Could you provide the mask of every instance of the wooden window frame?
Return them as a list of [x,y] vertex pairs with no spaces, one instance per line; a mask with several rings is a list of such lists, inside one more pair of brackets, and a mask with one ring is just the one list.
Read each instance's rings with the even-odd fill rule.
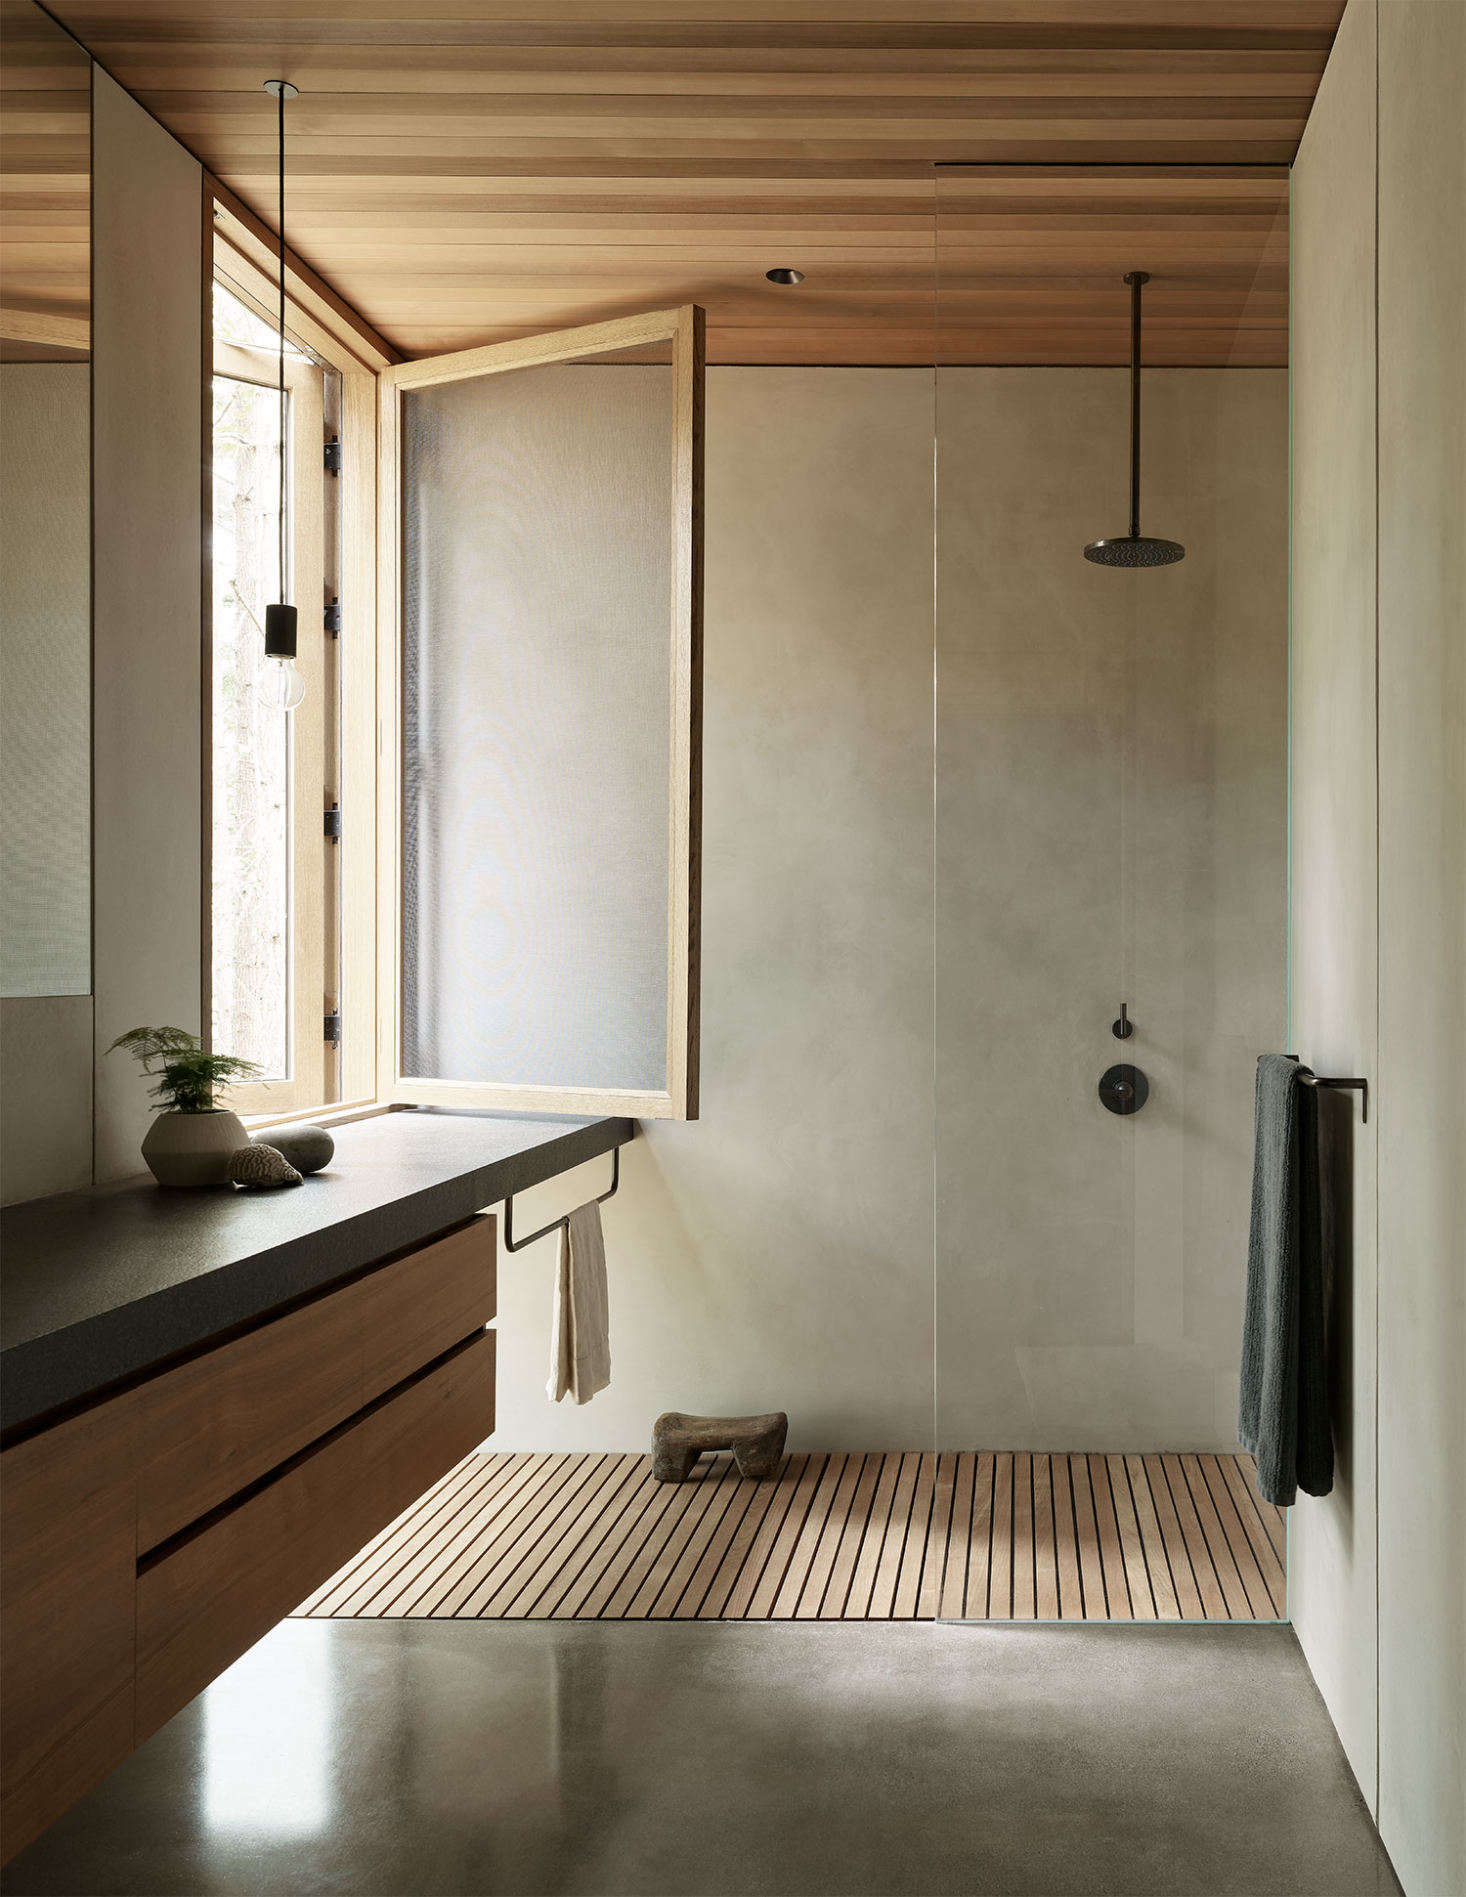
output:
[[[702,614],[702,483],[704,330],[702,309],[690,305],[513,340],[387,367],[379,377],[378,677],[380,697],[378,913],[378,1086],[384,1103],[660,1119],[696,1119],[698,1108]],[[660,344],[669,344],[674,385],[673,568],[670,608],[670,704],[666,1089],[638,1089],[507,1082],[456,1082],[401,1073],[401,826],[402,794],[400,486],[399,455],[402,395],[412,389]]]
[[[321,817],[321,792],[327,781],[327,731],[335,722],[327,716],[328,669],[322,639],[309,637],[309,620],[303,610],[305,629],[295,661],[306,691],[301,706],[290,715],[287,1028],[288,1074],[239,1084],[230,1089],[230,1104],[239,1113],[265,1116],[317,1107],[325,1100],[327,1059],[321,1027],[329,930],[316,925],[326,917],[327,847]],[[325,501],[321,446],[324,439],[324,370],[310,358],[292,354],[285,362],[285,387],[289,404],[290,498],[287,518],[291,541],[292,591],[298,603],[324,597]],[[278,371],[274,354],[215,339],[212,373],[274,393]]]
[[[314,822],[318,844],[339,854],[339,987],[327,971],[320,1013],[329,995],[342,1015],[345,1029],[332,1098],[255,1100],[255,1088],[233,1095],[251,1128],[294,1121],[349,1118],[378,1108],[377,1043],[376,867],[378,858],[376,618],[377,374],[387,361],[344,323],[331,323],[330,313],[287,266],[287,333],[340,377],[337,428],[342,447],[342,469],[337,481],[338,517],[337,573],[343,625],[335,648],[340,666],[339,727],[334,788],[344,814],[341,841],[326,845],[319,815]],[[278,320],[278,280],[268,253],[232,198],[216,189],[213,267],[208,276],[273,326]],[[211,945],[209,934],[211,816],[205,799],[203,1021],[210,1021]],[[206,722],[204,754],[206,766],[212,749]]]

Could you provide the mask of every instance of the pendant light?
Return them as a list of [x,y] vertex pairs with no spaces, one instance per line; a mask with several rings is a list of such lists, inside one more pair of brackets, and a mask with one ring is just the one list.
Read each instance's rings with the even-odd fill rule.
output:
[[1093,563],[1109,567],[1134,568],[1170,565],[1184,559],[1185,546],[1172,540],[1141,536],[1139,501],[1140,479],[1140,411],[1141,303],[1142,285],[1150,279],[1147,271],[1131,271],[1122,280],[1131,288],[1131,393],[1130,522],[1128,534],[1095,541],[1084,548],[1084,557]]
[[287,601],[288,587],[285,362],[286,338],[285,241],[285,100],[299,96],[299,88],[282,78],[264,81],[265,90],[277,100],[278,212],[279,253],[278,270],[279,518],[279,602],[265,606],[266,697],[275,708],[288,713],[298,706],[304,695],[304,683],[296,667],[298,624],[298,609]]

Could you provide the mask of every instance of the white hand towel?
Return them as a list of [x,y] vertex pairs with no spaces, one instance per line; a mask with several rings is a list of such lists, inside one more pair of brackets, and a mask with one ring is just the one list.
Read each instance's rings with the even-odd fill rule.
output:
[[558,1403],[568,1392],[576,1404],[585,1404],[610,1381],[607,1275],[599,1204],[592,1202],[573,1211],[561,1233],[552,1327],[552,1368],[547,1387],[548,1397]]

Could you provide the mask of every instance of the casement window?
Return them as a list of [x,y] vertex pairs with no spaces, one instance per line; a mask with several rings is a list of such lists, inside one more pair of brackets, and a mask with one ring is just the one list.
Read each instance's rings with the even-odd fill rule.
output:
[[[287,325],[287,542],[305,696],[288,714],[268,703],[262,607],[277,596],[277,359],[267,273],[221,242],[214,366],[210,951],[213,1045],[261,1062],[263,1078],[232,1096],[241,1111],[272,1118],[370,1102],[681,1118],[697,1115],[700,698],[702,314],[689,306],[366,372],[297,311]],[[340,440],[340,473],[326,468],[324,444]]]
[[325,443],[329,372],[297,348],[285,361],[286,488],[284,534],[289,592],[302,606],[297,670],[305,691],[299,706],[287,712],[275,697],[281,669],[264,655],[263,626],[267,602],[279,599],[280,522],[278,359],[267,325],[216,282],[212,392],[211,831],[211,1044],[256,1062],[262,1078],[234,1096],[247,1111],[289,1110],[335,1097],[323,1031],[327,997],[329,851],[322,812],[335,781],[326,754],[328,688],[334,685],[321,626],[327,561]]
[[699,855],[702,315],[690,306],[397,365],[381,375],[379,523],[383,756],[378,988],[383,1000],[378,1083],[382,1098],[403,1103],[680,1118],[697,1116]]
[[204,916],[210,1045],[255,1061],[261,1078],[230,1092],[236,1110],[273,1119],[371,1099],[375,1094],[375,609],[374,584],[375,376],[297,309],[288,310],[285,367],[285,552],[288,598],[298,606],[300,704],[288,711],[278,703],[278,667],[264,655],[264,607],[280,597],[279,359],[272,284],[259,267],[221,237],[216,244],[209,404],[206,758],[208,877]]

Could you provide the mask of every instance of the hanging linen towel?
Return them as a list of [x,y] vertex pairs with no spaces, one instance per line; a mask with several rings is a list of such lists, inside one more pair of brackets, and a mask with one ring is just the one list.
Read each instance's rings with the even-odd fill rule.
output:
[[552,1324],[552,1367],[546,1393],[556,1403],[569,1393],[575,1403],[584,1404],[610,1383],[607,1277],[600,1206],[593,1201],[572,1211],[561,1232]]
[[1255,1149],[1238,1428],[1240,1443],[1256,1457],[1259,1489],[1266,1499],[1281,1508],[1294,1505],[1298,1486],[1313,1495],[1327,1494],[1333,1485],[1333,1454],[1327,1400],[1317,1104],[1316,1091],[1299,1077],[1306,1071],[1289,1055],[1265,1055],[1259,1058],[1255,1094]]

